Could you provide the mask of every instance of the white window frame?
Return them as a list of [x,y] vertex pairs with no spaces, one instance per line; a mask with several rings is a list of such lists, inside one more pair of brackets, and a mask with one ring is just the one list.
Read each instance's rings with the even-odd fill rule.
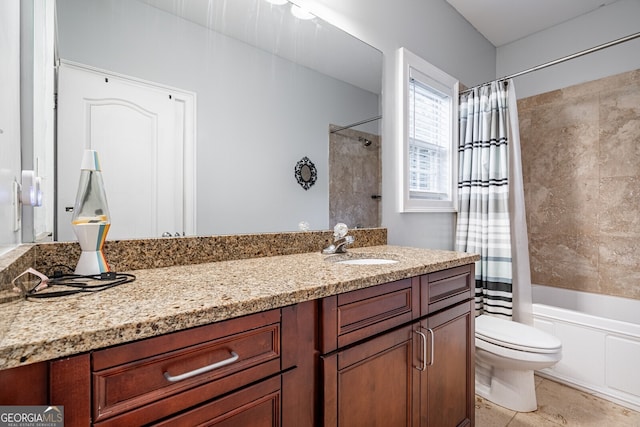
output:
[[[398,105],[399,141],[399,185],[400,189],[399,212],[457,212],[457,206],[458,123],[459,81],[406,49],[401,47],[398,51],[399,101]],[[410,108],[410,81],[412,77],[429,87],[449,97],[451,101],[449,107],[449,132],[450,140],[449,173],[443,178],[448,179],[449,197],[444,200],[439,200],[420,198],[410,191],[410,162],[409,158],[410,146],[409,112]]]

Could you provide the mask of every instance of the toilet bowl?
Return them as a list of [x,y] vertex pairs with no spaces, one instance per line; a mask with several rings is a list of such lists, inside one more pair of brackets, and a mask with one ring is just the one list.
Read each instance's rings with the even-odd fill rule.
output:
[[550,367],[560,361],[562,346],[560,340],[556,337],[527,325],[487,315],[480,315],[475,320],[476,372],[476,394],[496,404],[518,412],[529,412],[537,409],[534,379],[534,370]]

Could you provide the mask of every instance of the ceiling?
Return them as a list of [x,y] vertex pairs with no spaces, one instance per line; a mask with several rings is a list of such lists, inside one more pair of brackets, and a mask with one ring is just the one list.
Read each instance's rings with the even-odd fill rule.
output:
[[457,11],[495,46],[498,47],[562,23],[614,2],[618,0],[479,0],[447,0]]

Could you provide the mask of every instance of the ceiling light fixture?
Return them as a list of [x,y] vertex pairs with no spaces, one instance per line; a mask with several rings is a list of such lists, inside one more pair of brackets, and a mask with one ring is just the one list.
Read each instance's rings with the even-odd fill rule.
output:
[[287,1],[289,0],[264,0],[272,4],[277,5],[283,5],[289,2]]
[[315,16],[306,10],[301,7],[294,4],[292,4],[291,7],[291,13],[297,18],[303,20],[309,20],[315,18]]

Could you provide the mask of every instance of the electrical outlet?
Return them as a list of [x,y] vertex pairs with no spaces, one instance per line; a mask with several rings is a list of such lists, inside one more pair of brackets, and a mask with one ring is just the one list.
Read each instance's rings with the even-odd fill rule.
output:
[[14,225],[13,230],[15,233],[21,229],[21,214],[20,191],[21,193],[20,185],[17,181],[13,181],[13,186],[12,198],[13,218],[14,218],[13,225]]

